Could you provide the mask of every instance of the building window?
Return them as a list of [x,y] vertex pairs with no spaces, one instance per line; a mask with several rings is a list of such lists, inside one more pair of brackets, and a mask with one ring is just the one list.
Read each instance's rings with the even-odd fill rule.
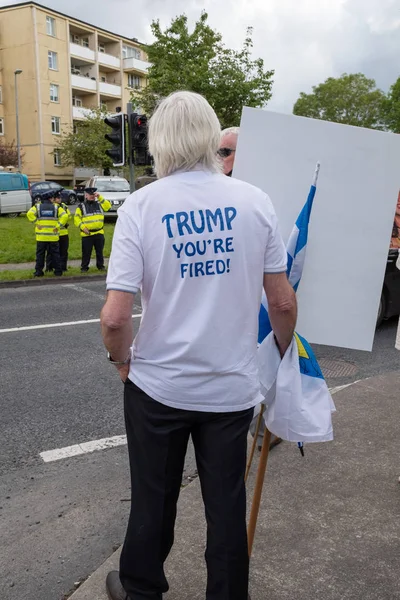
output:
[[100,81],[104,83],[108,82],[107,81],[107,80],[105,76],[100,76]]
[[53,102],[59,102],[59,86],[55,84],[50,84],[50,101]]
[[1,105],[3,101],[2,94],[2,87],[0,84],[0,103]]
[[123,58],[135,58],[140,60],[141,58],[141,51],[136,48],[128,46],[123,46],[122,51]]
[[129,73],[128,76],[128,86],[129,88],[133,88],[135,89],[140,88],[140,77],[136,75]]
[[82,38],[82,46],[86,48],[89,48],[89,38]]
[[56,23],[55,19],[49,16],[46,16],[46,29],[47,35],[49,35],[55,37],[56,35]]
[[105,44],[103,43],[99,43],[98,46],[98,51],[101,53],[105,53],[106,51]]
[[82,99],[78,97],[74,96],[72,98],[72,102],[73,106],[78,107],[82,107]]
[[54,158],[54,166],[61,166],[61,155],[60,150],[56,149],[55,148],[53,156]]
[[60,134],[60,117],[52,117],[51,119],[51,123],[52,133],[55,134]]
[[0,134],[1,136],[4,135],[4,119],[2,118],[0,118]]
[[80,66],[74,65],[72,65],[71,68],[71,73],[74,75],[81,75],[81,71]]
[[49,69],[54,70],[58,70],[58,57],[57,53],[52,51],[48,51],[48,63]]

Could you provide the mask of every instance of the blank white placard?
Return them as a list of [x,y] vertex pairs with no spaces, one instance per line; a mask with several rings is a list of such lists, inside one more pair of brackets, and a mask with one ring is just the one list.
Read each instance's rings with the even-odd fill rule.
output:
[[320,160],[321,167],[310,225],[308,247],[303,277],[298,291],[299,313],[297,331],[311,342],[363,350],[371,350],[400,182],[400,135],[392,134],[244,107],[233,176],[262,188],[271,198],[276,210],[285,242],[308,195],[316,164]]

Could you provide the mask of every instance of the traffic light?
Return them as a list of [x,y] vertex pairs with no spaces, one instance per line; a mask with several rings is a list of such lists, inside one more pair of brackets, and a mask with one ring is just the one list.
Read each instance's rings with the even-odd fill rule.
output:
[[112,159],[114,167],[125,166],[125,115],[122,113],[107,116],[104,120],[105,124],[111,128],[112,132],[105,135],[105,139],[112,143],[113,147],[106,150],[106,154]]
[[146,115],[141,115],[137,113],[132,113],[130,117],[131,146],[131,150],[133,157],[133,163],[138,166],[151,164],[151,160],[147,150],[148,142],[147,135],[148,137],[148,123]]

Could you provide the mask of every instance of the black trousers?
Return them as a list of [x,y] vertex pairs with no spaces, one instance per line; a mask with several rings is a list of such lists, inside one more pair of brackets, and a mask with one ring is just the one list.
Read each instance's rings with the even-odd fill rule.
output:
[[59,242],[48,242],[38,241],[36,249],[36,260],[35,275],[43,275],[43,269],[44,269],[46,253],[49,258],[51,265],[54,270],[55,275],[59,276],[62,275],[59,248]]
[[103,252],[105,241],[104,234],[95,234],[91,236],[82,237],[82,258],[81,269],[86,270],[89,268],[89,265],[93,248],[95,248],[96,256],[96,265],[98,269],[104,269],[104,259]]
[[125,417],[130,464],[132,496],[130,518],[120,561],[120,579],[130,600],[162,600],[162,594],[169,590],[163,566],[173,544],[177,502],[181,485],[185,456],[190,434],[193,440],[207,523],[207,547],[205,555],[208,574],[206,600],[247,600],[249,563],[246,526],[246,499],[244,479],[248,430],[254,409],[231,413],[204,413],[170,408],[152,399],[129,380],[125,385]]
[[[67,270],[68,253],[69,245],[69,235],[64,235],[59,237],[59,249],[61,268],[62,272]],[[54,268],[51,262],[51,256],[47,252],[46,261],[46,270],[50,270]]]

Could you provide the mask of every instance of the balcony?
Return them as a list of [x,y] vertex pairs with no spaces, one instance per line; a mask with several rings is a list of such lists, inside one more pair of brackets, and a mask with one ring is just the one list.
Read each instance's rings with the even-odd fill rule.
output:
[[73,119],[85,119],[91,112],[91,110],[86,108],[82,107],[73,106]]
[[91,92],[95,93],[97,90],[97,82],[89,77],[79,75],[71,74],[71,84],[73,88],[77,88]]
[[120,69],[121,63],[120,59],[112,55],[106,53],[100,52],[98,54],[98,60],[100,64],[101,65],[114,68],[116,69]]
[[146,73],[151,65],[151,63],[138,59],[131,57],[133,58],[127,58],[123,60],[123,66],[124,70],[134,70]]
[[121,97],[122,95],[122,90],[121,86],[113,84],[101,82],[99,84],[99,90],[101,94],[105,94],[108,95]]
[[77,44],[71,42],[70,45],[70,52],[71,56],[79,58],[87,61],[94,62],[95,60],[95,52],[91,50],[90,49]]

